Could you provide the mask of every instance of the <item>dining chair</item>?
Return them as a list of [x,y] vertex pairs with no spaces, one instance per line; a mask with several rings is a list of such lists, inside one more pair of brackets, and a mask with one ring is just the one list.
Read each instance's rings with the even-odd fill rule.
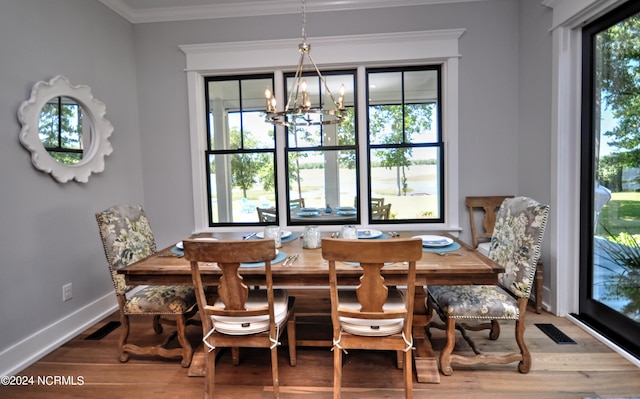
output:
[[372,207],[372,219],[375,220],[388,220],[390,216],[390,210],[391,204],[387,204],[385,205],[384,205]]
[[294,199],[290,201],[290,209],[295,209],[304,208],[305,206],[305,202],[304,198],[300,198],[298,199]]
[[377,197],[372,197],[370,202],[372,207],[377,207],[385,205],[385,203],[384,205],[385,200],[383,197],[375,198]]
[[259,222],[262,223],[272,223],[276,222],[276,219],[277,211],[275,207],[271,207],[267,208],[256,207],[257,212],[258,214]]
[[[524,339],[526,308],[531,289],[549,210],[548,206],[526,197],[506,198],[497,212],[489,256],[494,261],[504,267],[506,272],[499,274],[499,285],[428,286],[427,308],[436,310],[446,326],[446,343],[440,354],[440,369],[443,374],[450,376],[453,372],[451,362],[466,365],[495,363],[504,364],[519,361],[518,370],[522,373],[528,373],[531,366],[531,356]],[[455,330],[460,329],[464,333],[463,321],[485,321],[515,320],[515,338],[520,351],[506,354],[481,354],[473,347],[476,356],[452,354],[455,344]]]
[[[180,285],[144,286],[128,286],[123,275],[118,274],[118,270],[156,252],[156,245],[149,222],[141,206],[118,205],[95,214],[103,246],[117,298],[120,314],[121,332],[118,344],[118,354],[120,362],[128,362],[130,354],[139,355],[155,355],[167,358],[182,357],[181,365],[186,368],[190,365],[193,352],[191,345],[185,335],[186,325],[199,323],[189,319],[197,313],[196,300],[193,287]],[[131,315],[138,316],[150,316],[153,320],[153,329],[159,335],[163,330],[162,324],[176,326],[179,347],[170,349],[165,347],[174,335],[170,335],[160,346],[143,347],[129,343],[128,339],[130,330],[129,319]],[[173,319],[165,318],[172,315]]]
[[[506,198],[513,198],[513,195],[503,195],[499,196],[466,196],[465,202],[468,209],[470,220],[470,227],[473,247],[485,256],[489,256],[490,242],[493,232],[495,221],[495,212]],[[542,261],[538,260],[536,267],[535,280],[535,297],[534,305],[537,313],[540,314],[542,310],[542,304],[544,280],[544,266]],[[482,221],[481,226],[476,225],[477,212],[482,215]]]
[[[214,391],[216,353],[223,347],[232,347],[233,364],[238,365],[239,361],[237,348],[250,347],[269,348],[271,352],[271,363],[274,399],[279,397],[279,387],[277,350],[281,334],[286,328],[288,344],[290,366],[296,366],[296,343],[294,306],[295,298],[288,296],[287,289],[273,289],[271,262],[276,256],[275,241],[270,239],[252,241],[238,240],[205,241],[187,239],[183,241],[185,258],[189,261],[203,328],[203,341],[207,349],[205,371],[205,398],[213,399]],[[218,298],[213,302],[207,295],[203,281],[201,263],[216,263],[223,273],[217,284]],[[253,270],[243,267],[243,263],[264,262],[266,289],[249,289],[242,277],[243,270]]]
[[[398,357],[397,366],[402,367],[406,399],[412,398],[412,383],[413,379],[412,366],[412,328],[415,287],[416,261],[422,258],[422,240],[417,238],[385,240],[356,240],[325,238],[322,241],[322,257],[328,261],[332,324],[333,329],[334,375],[333,399],[339,399],[342,382],[342,352],[351,349],[389,350],[395,351]],[[381,271],[387,262],[403,264],[407,261],[406,293],[394,287],[386,284]],[[363,269],[359,284],[356,289],[338,288],[337,267],[355,267]],[[342,265],[338,266],[336,262],[350,262],[347,266]]]

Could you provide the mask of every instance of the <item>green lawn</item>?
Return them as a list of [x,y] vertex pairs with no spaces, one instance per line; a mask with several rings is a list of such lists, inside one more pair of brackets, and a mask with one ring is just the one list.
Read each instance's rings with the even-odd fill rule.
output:
[[609,232],[615,235],[621,232],[627,232],[634,235],[640,234],[640,193],[636,192],[620,192],[616,193],[612,193],[612,198],[604,207],[600,213],[598,220],[597,234],[605,235],[602,226],[603,224]]

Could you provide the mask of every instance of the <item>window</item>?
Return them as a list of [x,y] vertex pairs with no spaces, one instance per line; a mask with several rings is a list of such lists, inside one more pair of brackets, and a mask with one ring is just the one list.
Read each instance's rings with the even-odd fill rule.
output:
[[276,184],[275,143],[274,126],[264,122],[264,112],[266,105],[264,99],[264,89],[272,86],[273,78],[270,76],[214,77],[205,79],[205,95],[207,107],[207,148],[205,152],[205,165],[207,180],[209,226],[249,223],[259,223],[257,207],[268,208],[276,205]]
[[[369,202],[369,223],[408,222],[443,222],[444,193],[443,189],[444,179],[443,173],[444,151],[440,126],[440,66],[428,67],[371,69],[367,71],[368,126]],[[389,214],[381,217],[374,212],[382,205],[392,205],[384,211]]]
[[[249,111],[265,112],[266,106],[264,89],[271,86],[280,105],[285,102],[288,73],[295,69],[295,64],[283,69],[282,60],[290,59],[297,42],[284,46],[282,40],[268,40],[251,42],[180,45],[181,50],[185,53],[189,98],[194,198],[194,230],[199,231],[215,231],[217,226],[246,232],[246,226],[259,224],[257,213],[250,210],[261,205],[274,206],[279,225],[306,225],[317,222],[293,219],[291,209],[305,200],[304,206],[322,208],[329,204],[334,216],[338,207],[357,208],[356,216],[348,222],[364,226],[377,223],[398,223],[421,223],[424,230],[458,230],[458,110],[459,39],[464,29],[406,32],[382,36],[377,34],[313,39],[314,49],[322,49],[321,63],[334,66],[331,70],[320,66],[326,78],[336,80],[331,83],[332,91],[344,83],[346,87],[352,82],[354,91],[346,95],[354,132],[353,142],[340,138],[348,132],[334,131],[325,126],[320,131],[290,132],[281,127],[266,126],[259,137],[269,137],[273,146],[251,147],[225,147],[210,141],[209,135],[218,138],[207,104],[217,101],[205,82],[237,81],[236,86],[244,86],[259,76],[250,73],[274,72],[261,77],[265,80],[252,95],[255,106],[247,106],[249,98],[243,95],[241,109],[228,107],[226,113],[239,113],[244,118]],[[434,102],[430,129],[438,135],[428,142],[416,141],[416,135],[402,143],[375,143],[390,152],[394,146],[411,147],[412,158],[433,159],[440,164],[434,181],[439,185],[436,194],[414,185],[408,186],[406,200],[435,200],[440,204],[431,208],[432,213],[416,219],[406,218],[384,221],[384,210],[369,211],[377,198],[368,192],[379,192],[377,176],[369,176],[368,106],[367,95],[367,68],[394,66],[412,66],[396,68],[388,72],[411,72],[415,65],[430,65],[416,70],[427,70],[439,79],[437,96],[422,95],[418,102]],[[271,156],[274,187],[264,191],[268,177],[256,173],[253,189],[242,190],[234,186],[230,167],[213,175],[217,166],[213,159],[233,156],[231,154],[258,154]],[[305,178],[302,182],[323,184],[321,193],[297,188],[296,161],[303,161],[302,154],[305,162],[316,159],[339,160],[327,165],[312,178]],[[336,176],[340,178],[340,193],[332,192],[326,188]],[[246,76],[230,77],[239,70],[248,71]],[[332,136],[340,139],[337,146],[328,142]],[[412,163],[407,176],[417,170]],[[266,53],[269,57],[256,57],[256,53]],[[409,104],[407,97],[410,91],[404,90],[405,102]],[[404,84],[410,83],[408,74],[404,76]],[[217,161],[222,165],[230,165],[230,161]],[[392,203],[392,215],[399,210]],[[247,123],[243,120],[241,128],[245,132]],[[255,129],[249,128],[250,134],[255,135]],[[415,193],[431,193],[420,197]]]
[[[337,93],[343,85],[345,92],[344,104],[346,108],[346,116],[342,123],[335,125],[311,126],[298,126],[292,129],[287,129],[287,146],[286,150],[289,224],[309,224],[310,219],[315,224],[355,223],[359,218],[355,201],[358,190],[358,159],[355,108],[354,100],[356,71],[347,72],[322,72],[331,93]],[[311,102],[314,107],[321,102],[324,107],[330,101],[318,76],[305,76]],[[288,75],[286,92],[295,84],[293,76]]]

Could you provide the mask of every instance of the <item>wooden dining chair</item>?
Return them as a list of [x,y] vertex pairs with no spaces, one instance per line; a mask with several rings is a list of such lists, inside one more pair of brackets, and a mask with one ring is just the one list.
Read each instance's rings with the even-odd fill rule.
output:
[[[279,386],[277,349],[282,332],[287,329],[290,366],[296,366],[296,343],[294,306],[295,298],[288,296],[287,290],[273,288],[271,262],[276,256],[275,241],[270,239],[250,241],[236,240],[207,241],[187,239],[183,241],[185,259],[189,260],[203,329],[203,341],[208,349],[205,368],[205,399],[214,399],[215,363],[216,354],[220,348],[228,347],[232,348],[233,361],[236,366],[239,362],[237,348],[250,347],[269,348],[271,352],[271,363],[274,399],[279,397]],[[216,263],[223,273],[217,284],[218,296],[214,303],[209,302],[202,277],[200,263]],[[243,281],[242,273],[244,269],[241,263],[264,262],[266,285],[265,289],[250,289]]]
[[372,219],[375,220],[388,220],[390,216],[390,212],[391,204],[387,204],[385,205],[384,205],[372,207]]
[[304,208],[305,206],[305,202],[304,198],[298,198],[300,199],[295,199],[290,201],[289,203],[290,205],[290,209],[295,209]]
[[256,207],[257,212],[258,214],[259,222],[262,223],[275,223],[276,219],[277,211],[275,207],[266,208]]
[[[451,362],[465,365],[484,364],[505,364],[518,361],[518,370],[522,373],[528,373],[531,366],[531,356],[524,339],[525,319],[527,304],[532,288],[532,283],[535,272],[549,210],[548,206],[526,197],[506,198],[496,215],[496,219],[489,256],[492,260],[504,267],[505,271],[499,275],[499,285],[428,286],[427,308],[434,308],[446,325],[446,343],[440,354],[440,369],[443,374],[450,376],[453,372]],[[455,330],[460,329],[464,333],[463,321],[482,321],[515,320],[515,337],[520,353],[492,354],[480,354],[473,345],[475,356],[465,356],[452,353],[455,346]]]
[[[413,379],[412,366],[412,329],[415,285],[416,263],[422,256],[422,240],[417,238],[386,240],[356,240],[325,238],[322,242],[322,255],[329,265],[329,275],[332,323],[333,327],[334,381],[333,399],[339,399],[342,382],[342,352],[351,349],[390,350],[398,354],[398,366],[402,366],[406,399],[412,398],[412,383]],[[406,292],[402,293],[398,288],[387,286],[381,272],[386,262],[399,263],[408,262],[407,268]],[[353,262],[362,269],[359,286],[354,289],[338,288],[337,269],[337,262]]]
[[[139,355],[154,355],[167,358],[182,357],[181,365],[186,368],[190,365],[193,352],[191,345],[185,335],[186,325],[200,323],[191,319],[197,312],[196,300],[193,287],[180,285],[138,286],[139,287],[126,285],[123,274],[118,274],[118,270],[156,252],[156,244],[147,218],[141,206],[118,205],[95,214],[107,262],[117,298],[120,315],[121,331],[118,343],[118,354],[120,362],[128,362],[130,354]],[[148,316],[153,319],[153,329],[159,335],[163,330],[162,324],[176,326],[179,348],[166,349],[166,345],[175,336],[170,334],[160,346],[143,347],[129,343],[128,339],[130,330],[129,319],[132,316]],[[174,319],[167,319],[169,315]]]
[[[490,240],[492,236],[495,222],[495,213],[506,198],[513,198],[513,195],[503,195],[499,196],[466,196],[465,203],[468,209],[470,220],[470,228],[473,247],[485,256],[489,256],[489,252],[491,244]],[[544,281],[544,266],[542,261],[538,260],[536,267],[534,294],[534,305],[537,313],[541,313]],[[482,219],[481,226],[476,225],[477,213],[481,213]]]

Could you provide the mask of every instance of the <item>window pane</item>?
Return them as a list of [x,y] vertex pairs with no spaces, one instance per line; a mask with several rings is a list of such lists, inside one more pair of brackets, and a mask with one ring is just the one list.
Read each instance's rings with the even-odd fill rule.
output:
[[272,152],[252,153],[209,155],[211,198],[211,223],[258,223],[258,218],[256,207],[266,207],[275,206],[274,157]]
[[440,218],[439,205],[440,192],[439,185],[440,179],[438,150],[434,148],[419,148],[403,147],[405,148],[381,149],[371,149],[370,155],[371,163],[371,198],[384,198],[384,204],[391,204],[390,219],[436,219]]
[[[355,149],[349,150],[307,151],[292,151],[288,153],[289,199],[304,199],[306,208],[317,208],[322,210],[323,214],[316,218],[308,217],[304,215],[298,215],[296,208],[291,210],[291,222],[315,223],[320,222],[336,222],[335,213],[324,214],[325,207],[328,205],[333,209],[337,207],[353,207],[357,191],[356,186],[357,182],[355,164],[352,160],[355,159]],[[355,214],[350,219],[355,220]]]
[[[395,70],[369,70],[367,74],[368,78],[368,111],[370,171],[370,199],[377,198],[392,206],[389,219],[404,222],[443,222],[443,178],[442,173],[444,161],[442,157],[443,151],[442,134],[438,123],[439,115],[439,67],[419,67]],[[376,218],[370,213],[369,219],[373,224]]]
[[[249,79],[239,80],[234,79],[222,81],[210,81],[208,85],[209,105],[210,149],[220,150],[229,149],[274,148],[274,127],[264,121],[264,113],[266,105],[264,94],[264,89],[272,86],[272,79]],[[237,136],[236,140],[230,142],[228,131],[235,131]]]

